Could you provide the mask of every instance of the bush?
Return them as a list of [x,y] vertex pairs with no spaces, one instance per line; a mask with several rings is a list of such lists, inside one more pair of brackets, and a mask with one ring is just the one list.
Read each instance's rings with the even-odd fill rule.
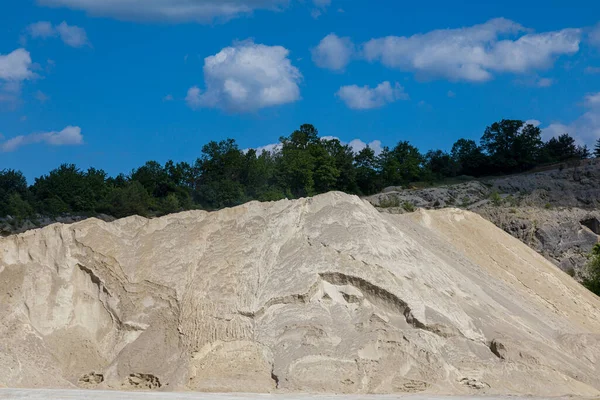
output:
[[500,206],[502,202],[502,198],[501,197],[497,191],[493,191],[490,196],[490,199],[492,203],[495,207],[499,207]]
[[583,280],[583,285],[588,289],[594,293],[600,296],[600,244],[596,244],[593,249],[590,255],[590,260],[587,266],[587,276]]
[[387,196],[379,202],[379,207],[383,208],[400,207],[400,200],[398,197],[391,195],[392,196]]
[[402,206],[405,211],[409,212],[413,212],[415,211],[415,207],[412,203],[405,201]]

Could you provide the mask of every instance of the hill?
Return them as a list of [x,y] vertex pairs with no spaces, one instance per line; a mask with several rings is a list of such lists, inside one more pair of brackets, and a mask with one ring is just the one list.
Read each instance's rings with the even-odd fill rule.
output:
[[312,198],[268,203],[253,202],[216,212],[190,211],[154,219],[130,217],[112,222],[90,219],[69,225],[57,224],[0,239],[0,387],[81,387],[85,388],[215,391],[370,393],[416,392],[458,394],[600,395],[600,299],[522,243],[470,211],[451,209],[396,215],[381,213],[360,198],[334,192]]

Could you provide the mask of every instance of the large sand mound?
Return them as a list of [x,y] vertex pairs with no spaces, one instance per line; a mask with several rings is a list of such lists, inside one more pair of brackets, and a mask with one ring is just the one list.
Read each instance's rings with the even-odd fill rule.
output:
[[55,225],[0,240],[0,387],[69,387],[126,389],[270,392],[289,391],[358,393],[413,392],[598,396],[600,388],[600,300],[528,247],[475,214],[452,209],[401,215],[379,214],[370,204],[339,192],[308,199],[270,203],[254,203],[213,213],[187,212],[151,220],[135,216],[110,223],[92,219],[71,225]]

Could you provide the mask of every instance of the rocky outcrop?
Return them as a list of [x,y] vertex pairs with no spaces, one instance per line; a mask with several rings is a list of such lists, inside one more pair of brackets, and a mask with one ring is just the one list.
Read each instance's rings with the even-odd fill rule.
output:
[[534,249],[565,271],[580,280],[585,275],[588,256],[594,245],[600,241],[600,159],[591,159],[557,165],[545,171],[526,173],[500,178],[492,178],[438,187],[418,189],[395,187],[388,188],[381,193],[366,199],[382,212],[397,214],[412,212],[415,208],[436,209],[459,207],[476,212]]
[[455,209],[424,211],[403,215],[382,214],[361,199],[336,192],[307,199],[269,203],[253,203],[212,213],[192,211],[150,220],[135,216],[109,223],[92,219],[69,225],[57,224],[0,240],[0,387],[71,387],[140,390],[250,391],[259,392],[400,393],[510,394],[599,396],[600,392],[600,300],[521,242],[471,212]]

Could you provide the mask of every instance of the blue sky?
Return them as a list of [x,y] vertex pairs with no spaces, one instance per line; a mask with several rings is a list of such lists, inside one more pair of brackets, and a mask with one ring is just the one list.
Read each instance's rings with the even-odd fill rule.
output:
[[244,148],[271,145],[303,123],[313,123],[323,136],[335,136],[360,148],[362,142],[392,146],[400,140],[408,140],[421,149],[440,148],[448,150],[458,137],[479,139],[486,126],[505,117],[539,122],[546,138],[568,131],[582,143],[592,144],[600,134],[600,3],[592,1],[431,1],[410,6],[398,1],[316,0],[156,0],[151,3],[141,0],[25,0],[2,3],[0,12],[0,168],[21,169],[30,180],[65,162],[105,169],[110,174],[126,172],[148,160],[194,161],[205,142],[232,137]]

